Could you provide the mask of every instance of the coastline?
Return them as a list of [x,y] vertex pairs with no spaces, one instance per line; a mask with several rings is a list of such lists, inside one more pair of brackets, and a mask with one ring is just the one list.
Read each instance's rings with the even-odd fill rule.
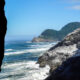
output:
[[[12,80],[10,79],[21,80],[27,80],[25,79],[32,80],[42,80],[46,78],[47,77],[48,77],[50,67],[48,66],[44,67],[46,68],[41,68],[40,69],[39,64],[36,64],[39,56],[40,56],[52,46],[56,44],[56,43],[47,42],[33,43],[29,41],[28,42],[26,41],[12,41],[11,43],[11,41],[7,43],[5,47],[5,56],[3,62],[1,75],[0,73],[0,79],[4,79],[5,80],[9,79]],[[30,77],[31,76],[33,77]]]

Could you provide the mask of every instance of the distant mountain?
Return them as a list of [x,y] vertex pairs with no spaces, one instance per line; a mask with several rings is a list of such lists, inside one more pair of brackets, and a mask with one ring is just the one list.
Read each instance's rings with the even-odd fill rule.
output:
[[44,42],[57,41],[63,40],[66,35],[74,31],[75,29],[80,28],[80,22],[73,22],[69,23],[66,25],[60,30],[59,31],[51,29],[47,29],[41,33],[42,34],[38,37],[33,39],[32,42]]

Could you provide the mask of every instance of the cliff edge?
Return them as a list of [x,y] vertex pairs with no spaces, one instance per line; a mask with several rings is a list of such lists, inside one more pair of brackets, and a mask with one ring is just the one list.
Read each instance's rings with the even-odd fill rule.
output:
[[50,67],[50,73],[51,73],[59,66],[65,61],[69,58],[76,54],[76,51],[78,51],[78,48],[80,45],[78,45],[80,42],[80,28],[76,29],[78,30],[75,30],[71,33],[67,35],[64,39],[65,40],[63,40],[54,46],[52,47],[41,56],[39,57],[38,62],[40,66],[41,67],[45,67],[47,65],[51,66]]

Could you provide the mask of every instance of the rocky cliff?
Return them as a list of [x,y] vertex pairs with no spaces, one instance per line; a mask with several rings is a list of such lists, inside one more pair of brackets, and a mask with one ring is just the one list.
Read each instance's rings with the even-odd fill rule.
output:
[[80,28],[76,29],[78,30],[75,30],[71,33],[67,35],[64,39],[65,40],[63,40],[54,46],[49,49],[50,50],[46,51],[47,52],[43,54],[43,55],[39,57],[38,62],[40,66],[41,67],[45,67],[47,65],[51,66],[50,67],[50,72],[52,72],[65,61],[69,58],[73,56],[76,56],[77,57],[75,54],[79,55],[76,53],[80,53],[79,52],[78,48],[80,47],[79,43],[80,45]]
[[77,45],[78,50],[74,53],[76,54],[74,55],[62,63],[62,65],[58,67],[58,68],[51,73],[49,77],[44,80],[80,80],[80,41]]

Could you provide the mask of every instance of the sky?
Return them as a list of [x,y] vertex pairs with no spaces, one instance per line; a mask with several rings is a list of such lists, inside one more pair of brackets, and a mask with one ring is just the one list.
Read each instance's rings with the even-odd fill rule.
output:
[[68,23],[73,22],[80,22],[80,0],[5,0],[6,2],[5,8],[5,12],[8,22],[7,28],[8,26],[8,28],[6,36],[7,39],[11,38],[12,39],[33,39],[31,38],[36,37],[42,33],[40,32],[42,32],[46,29],[52,29],[59,30],[65,25]]

